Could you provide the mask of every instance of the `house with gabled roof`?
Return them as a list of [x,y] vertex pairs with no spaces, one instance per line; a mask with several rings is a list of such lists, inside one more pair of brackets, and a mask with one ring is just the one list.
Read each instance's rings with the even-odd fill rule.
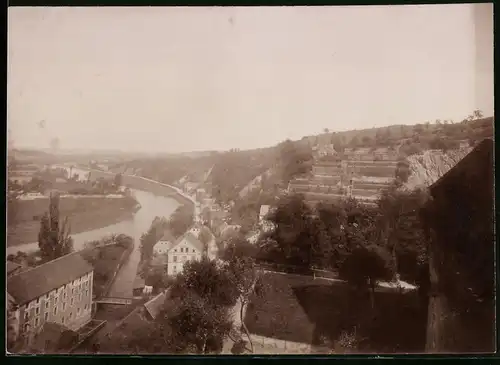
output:
[[157,255],[160,255],[168,253],[168,251],[177,240],[169,230],[165,230],[163,235],[160,239],[153,247],[153,253]]
[[185,263],[191,260],[201,260],[204,252],[204,245],[192,232],[188,231],[173,243],[166,253],[167,259],[167,275],[175,275],[182,272]]

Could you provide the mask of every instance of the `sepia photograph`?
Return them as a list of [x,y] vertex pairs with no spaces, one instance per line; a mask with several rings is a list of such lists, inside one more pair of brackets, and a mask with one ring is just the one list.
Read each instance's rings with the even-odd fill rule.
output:
[[229,7],[9,7],[7,17],[7,182],[5,343],[7,355],[57,354],[90,355],[213,355],[486,354],[496,352],[495,300],[493,3],[438,5]]

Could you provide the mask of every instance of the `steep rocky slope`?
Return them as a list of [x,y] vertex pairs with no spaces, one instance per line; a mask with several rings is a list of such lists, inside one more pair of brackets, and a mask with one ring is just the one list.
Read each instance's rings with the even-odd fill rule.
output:
[[406,187],[410,189],[429,186],[436,181],[454,166],[472,150],[472,148],[465,148],[463,149],[453,150],[446,152],[431,150],[426,151],[422,154],[408,156],[410,174]]

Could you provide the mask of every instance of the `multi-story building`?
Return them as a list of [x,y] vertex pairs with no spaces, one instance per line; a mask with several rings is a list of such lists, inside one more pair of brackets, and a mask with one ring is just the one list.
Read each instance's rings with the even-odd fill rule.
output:
[[45,323],[56,323],[64,326],[70,330],[75,331],[91,321],[92,300],[93,267],[78,253],[73,253],[12,276],[7,279],[7,292],[12,305],[13,330],[15,338],[26,345],[30,344]]
[[182,272],[185,263],[191,260],[201,260],[204,252],[204,247],[203,243],[199,241],[197,237],[194,236],[192,232],[188,231],[175,242],[169,249],[167,253],[167,275],[175,275],[178,273]]

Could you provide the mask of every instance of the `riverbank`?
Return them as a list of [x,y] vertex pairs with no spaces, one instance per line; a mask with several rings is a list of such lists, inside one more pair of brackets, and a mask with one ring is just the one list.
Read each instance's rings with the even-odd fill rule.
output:
[[117,274],[127,260],[134,248],[133,238],[125,235],[118,235],[112,244],[107,244],[103,241],[102,245],[82,250],[81,254],[94,268],[93,291],[93,296],[99,297],[107,294],[115,279]]
[[[61,197],[60,202],[60,214],[61,220],[68,216],[71,227],[71,234],[75,234],[101,228],[112,225],[125,220],[131,219],[133,215],[138,209],[138,202],[132,197],[115,198],[97,197]],[[7,246],[16,246],[31,243],[37,241],[40,227],[40,219],[44,213],[48,211],[49,201],[48,197],[39,199],[23,200],[18,201],[18,211],[17,218],[18,222],[15,226],[7,228]]]
[[[173,186],[166,184],[140,176],[132,175],[122,175],[122,184],[132,189],[146,191],[158,196],[169,197],[175,199],[180,204],[191,204],[195,207],[196,203],[194,200],[179,189]],[[90,170],[90,181],[98,180],[100,178],[108,179],[114,177],[113,173],[96,170]]]

